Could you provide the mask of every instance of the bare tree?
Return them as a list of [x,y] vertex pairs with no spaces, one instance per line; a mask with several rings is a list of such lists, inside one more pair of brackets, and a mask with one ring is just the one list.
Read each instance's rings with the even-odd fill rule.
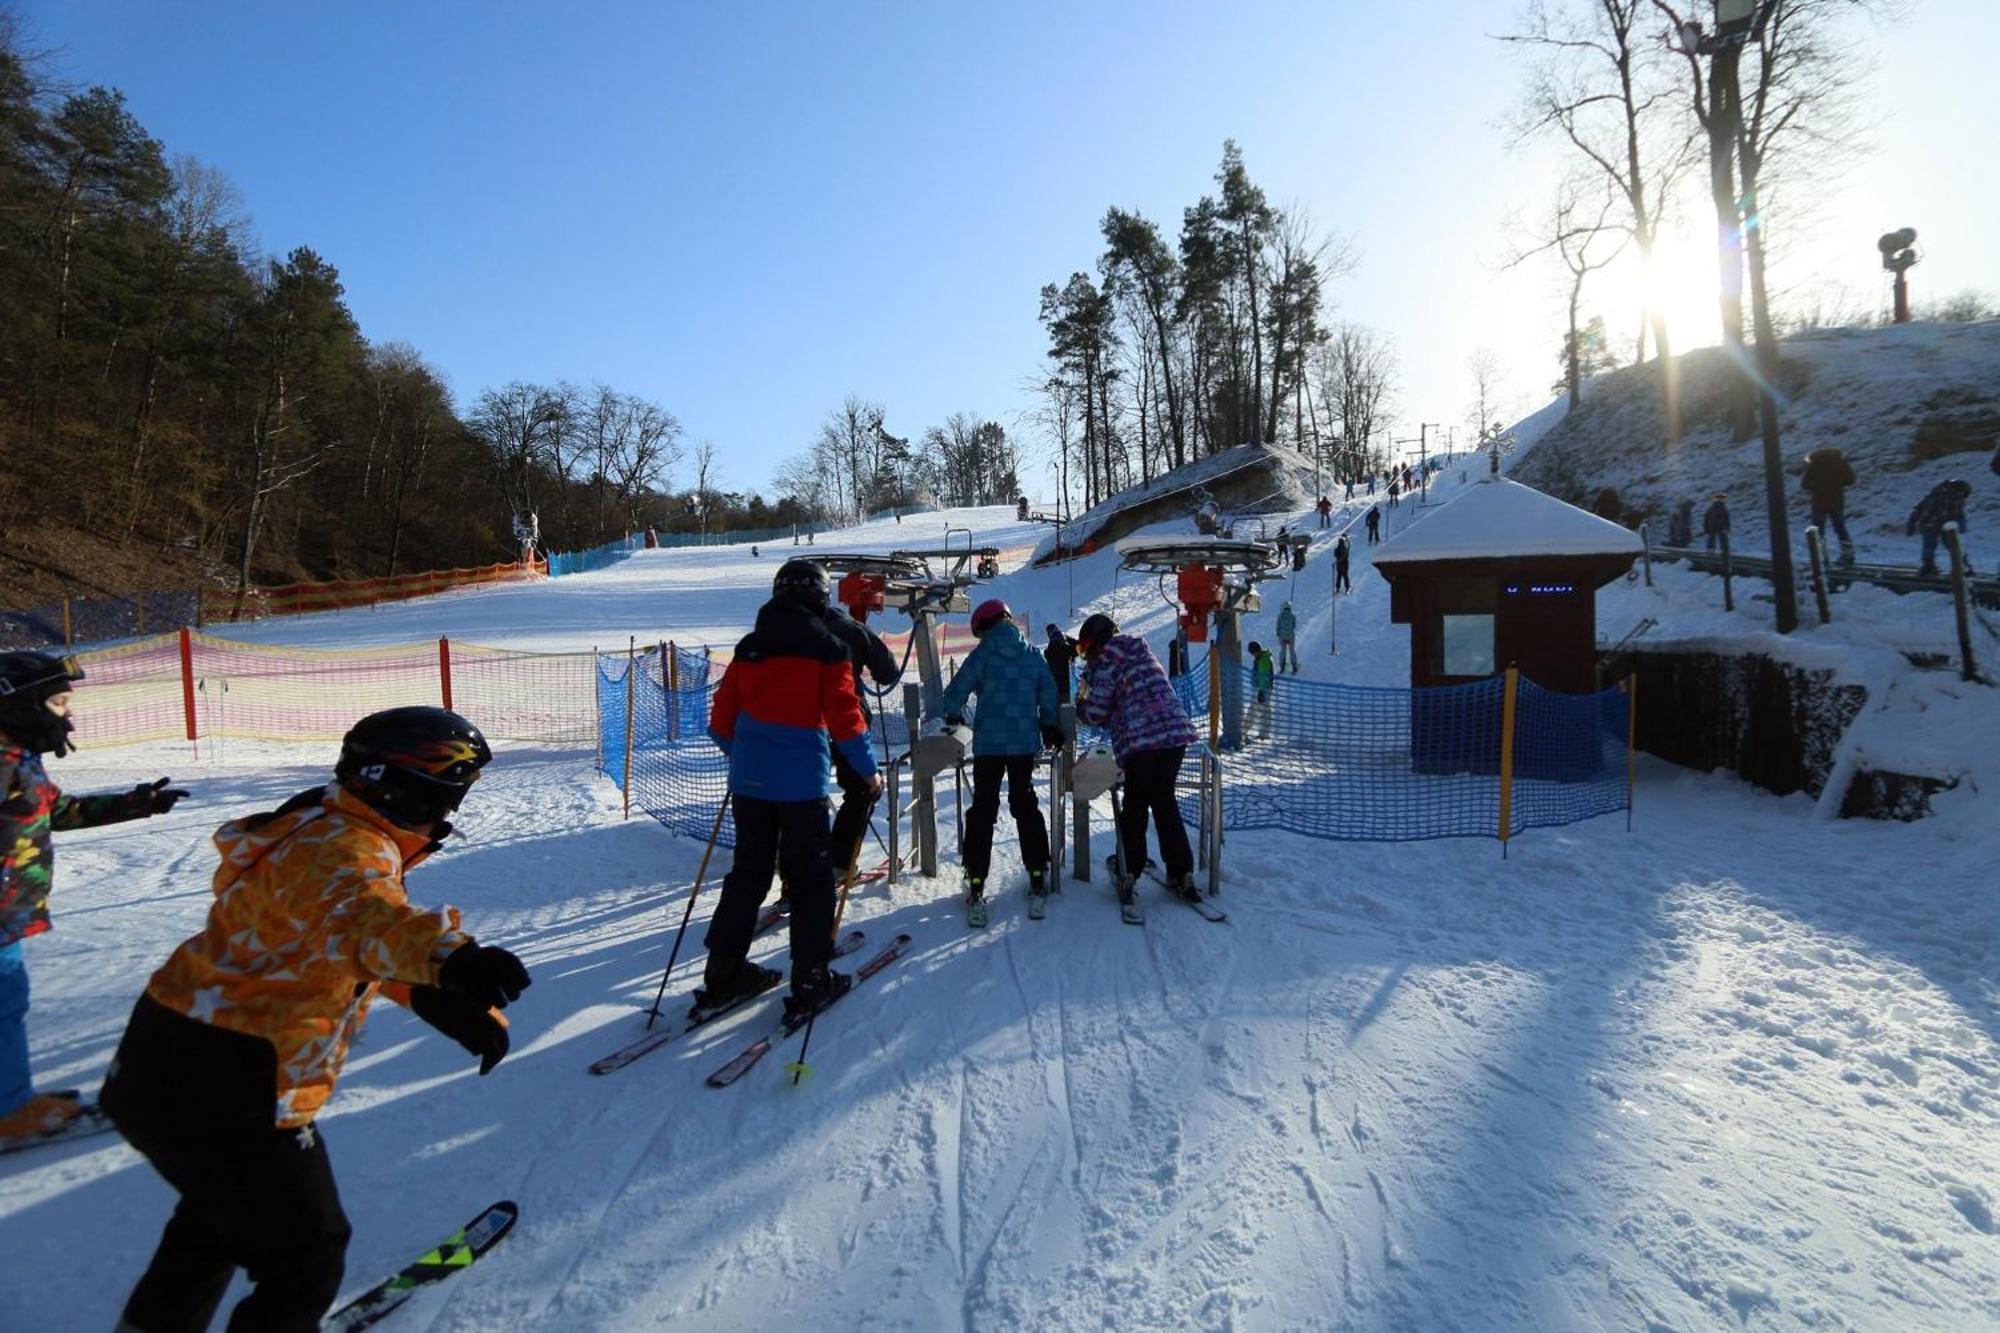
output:
[[1509,266],[1517,265],[1538,254],[1553,253],[1563,265],[1567,275],[1567,320],[1564,344],[1564,386],[1569,400],[1567,410],[1574,411],[1581,403],[1583,333],[1580,318],[1581,297],[1589,275],[1614,263],[1630,237],[1629,231],[1612,226],[1609,219],[1617,200],[1610,192],[1598,189],[1595,204],[1579,195],[1589,187],[1572,180],[1560,185],[1557,199],[1542,229],[1542,239],[1516,256]]
[[698,511],[700,533],[705,536],[707,531],[707,522],[711,509],[720,498],[716,485],[718,473],[717,464],[717,448],[711,440],[702,440],[693,448],[692,459],[695,476],[694,496]]
[[1467,412],[1467,423],[1474,428],[1478,439],[1483,443],[1491,439],[1499,424],[1498,419],[1505,410],[1502,397],[1503,374],[1501,358],[1491,347],[1479,347],[1467,358],[1467,370],[1472,386],[1472,399]]
[[1335,467],[1344,477],[1355,477],[1380,465],[1375,456],[1374,438],[1385,429],[1388,411],[1393,399],[1395,357],[1387,341],[1374,330],[1350,322],[1336,326],[1330,339],[1315,352],[1319,402],[1327,418],[1328,429],[1339,441]]
[[[1556,135],[1623,203],[1623,222],[1640,257],[1642,300],[1650,301],[1657,240],[1663,216],[1695,159],[1695,130],[1673,98],[1663,47],[1646,28],[1647,0],[1532,0],[1519,32],[1501,38],[1534,52],[1526,98],[1515,127],[1522,138]],[[1649,322],[1659,366],[1668,440],[1677,439],[1680,432],[1677,372],[1664,313],[1656,306],[1640,310],[1637,360],[1643,362]]]

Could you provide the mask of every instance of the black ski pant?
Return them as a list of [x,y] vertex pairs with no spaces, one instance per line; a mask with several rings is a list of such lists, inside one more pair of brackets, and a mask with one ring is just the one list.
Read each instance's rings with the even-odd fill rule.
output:
[[1345,562],[1336,563],[1335,592],[1351,592],[1351,585],[1349,577],[1349,565]]
[[[865,837],[874,800],[869,781],[861,777],[838,747],[832,749],[835,779],[842,793],[840,804],[833,818],[831,838],[831,860],[837,877],[845,874],[849,865],[855,863],[857,851]],[[786,875],[784,892],[789,895],[790,878]]]
[[746,959],[762,903],[770,891],[774,873],[783,873],[791,904],[790,935],[793,986],[831,958],[835,884],[829,822],[830,802],[824,798],[782,803],[737,794],[731,799],[736,840],[732,867],[724,878],[719,901],[705,939],[708,956],[705,979],[710,986],[724,986]]
[[276,1122],[276,1052],[269,1042],[190,1019],[141,996],[103,1088],[102,1103],[125,1138],[181,1196],[149,1265],[123,1310],[123,1323],[147,1333],[195,1333],[207,1329],[237,1268],[245,1269],[255,1289],[235,1307],[227,1326],[231,1333],[304,1333],[316,1329],[339,1291],[351,1229],[341,1206],[326,1148],[315,1125],[281,1130]]
[[1009,810],[1017,826],[1023,864],[1029,872],[1046,871],[1050,858],[1049,834],[1034,786],[1035,755],[976,756],[973,761],[973,796],[966,827],[962,859],[967,880],[983,881],[988,874],[1003,775],[1007,781]]
[[1121,865],[1136,874],[1147,858],[1146,835],[1149,816],[1154,826],[1168,879],[1194,871],[1193,854],[1177,804],[1175,787],[1184,756],[1184,746],[1130,753],[1123,762],[1125,796],[1120,812],[1119,834]]

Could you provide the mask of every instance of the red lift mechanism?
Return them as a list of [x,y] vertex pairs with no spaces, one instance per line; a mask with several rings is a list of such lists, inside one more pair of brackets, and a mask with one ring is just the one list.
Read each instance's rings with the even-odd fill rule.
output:
[[842,576],[837,586],[837,599],[857,622],[865,623],[870,613],[883,610],[885,603],[886,574],[852,570]]
[[1209,619],[1224,600],[1223,569],[1215,565],[1189,564],[1179,568],[1177,576],[1177,592],[1184,609],[1178,616],[1178,622],[1190,644],[1207,642]]

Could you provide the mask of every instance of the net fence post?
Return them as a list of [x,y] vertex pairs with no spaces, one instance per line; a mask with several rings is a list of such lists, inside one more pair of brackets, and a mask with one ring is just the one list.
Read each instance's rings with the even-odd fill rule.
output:
[[633,756],[636,661],[636,638],[628,641],[628,653],[625,689],[624,748],[621,785],[623,797],[623,818],[629,819],[631,804],[631,783]]
[[668,737],[670,741],[679,739],[679,716],[680,710],[678,660],[678,647],[673,641],[666,641],[660,646],[664,660],[668,711]]
[[1732,567],[1729,532],[1725,529],[1719,533],[1721,552],[1721,569],[1724,607],[1725,611],[1733,612]]
[[1499,762],[1499,799],[1498,834],[1505,856],[1511,828],[1514,745],[1515,741],[1518,680],[1518,669],[1511,665],[1505,670]]
[[74,632],[72,606],[72,598],[65,596],[62,602],[63,632],[65,648],[74,648]]
[[194,675],[193,674],[191,632],[183,626],[178,635],[179,662],[181,677],[186,739],[191,742],[198,740]]
[[593,728],[596,754],[596,770],[601,774],[604,770],[604,723],[602,703],[602,690],[603,678],[597,645],[593,645],[591,652],[592,691],[595,717]]

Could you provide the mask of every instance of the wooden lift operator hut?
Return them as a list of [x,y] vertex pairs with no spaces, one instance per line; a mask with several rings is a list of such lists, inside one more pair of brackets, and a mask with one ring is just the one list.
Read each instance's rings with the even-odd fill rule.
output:
[[[1459,685],[1487,679],[1511,667],[1544,689],[1573,693],[1597,691],[1595,590],[1628,573],[1644,550],[1637,533],[1509,479],[1490,475],[1385,544],[1372,563],[1391,585],[1391,622],[1410,625],[1412,688]],[[1467,739],[1444,698],[1419,694],[1412,699],[1412,755],[1419,771],[1449,771],[1498,761]],[[1570,755],[1563,769],[1594,768]]]

